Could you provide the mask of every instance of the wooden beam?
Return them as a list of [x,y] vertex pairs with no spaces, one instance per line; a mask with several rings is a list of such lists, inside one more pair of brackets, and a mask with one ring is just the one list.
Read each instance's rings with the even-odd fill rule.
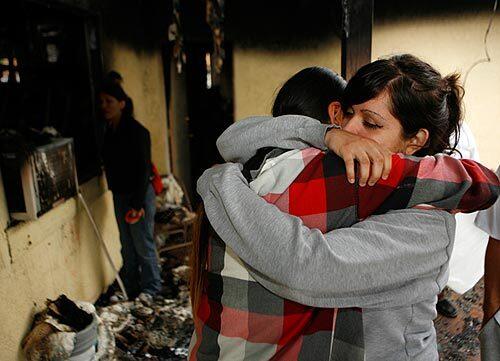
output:
[[348,81],[360,67],[370,62],[371,60],[372,35],[373,19],[373,0],[341,0],[342,4],[342,66],[341,64],[342,76]]

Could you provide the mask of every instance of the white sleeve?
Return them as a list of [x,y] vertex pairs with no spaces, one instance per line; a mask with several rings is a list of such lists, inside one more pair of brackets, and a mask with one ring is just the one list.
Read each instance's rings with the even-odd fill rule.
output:
[[[479,212],[475,220],[475,225],[490,235],[490,237],[500,240],[500,197],[494,205],[487,209]],[[496,173],[500,177],[500,166],[499,166]]]
[[[474,136],[471,129],[466,122],[463,122],[460,129],[460,134],[456,148],[457,152],[453,152],[452,156],[458,159],[471,159],[475,161],[479,162],[480,160],[479,154]],[[450,138],[450,143],[453,144],[454,140],[454,134]]]

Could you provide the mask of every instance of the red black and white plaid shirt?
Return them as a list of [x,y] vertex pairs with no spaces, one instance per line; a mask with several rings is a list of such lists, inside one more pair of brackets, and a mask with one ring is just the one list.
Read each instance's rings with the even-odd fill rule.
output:
[[[270,157],[266,151],[265,161],[258,170],[247,169],[246,172],[253,181],[249,184],[259,195],[285,212],[300,217],[309,228],[317,228],[324,232],[343,227],[348,227],[370,215],[383,213],[393,209],[416,208],[443,209],[453,212],[470,212],[490,206],[495,200],[499,185],[498,179],[495,174],[477,163],[469,160],[458,160],[445,156],[418,158],[393,155],[391,174],[387,180],[380,180],[374,187],[361,187],[347,182],[344,161],[332,153],[326,153],[314,148],[301,150],[273,150]],[[208,265],[204,274],[205,283],[195,321],[195,327],[189,360],[327,360],[331,358],[331,349],[341,350],[353,360],[364,360],[361,310],[317,308],[303,305],[282,298],[270,292],[253,279],[240,259],[220,238],[216,237],[209,244]]]

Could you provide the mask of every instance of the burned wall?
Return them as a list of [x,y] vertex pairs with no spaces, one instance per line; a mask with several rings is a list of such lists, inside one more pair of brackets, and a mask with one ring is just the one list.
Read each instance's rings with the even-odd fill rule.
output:
[[[25,360],[20,347],[21,341],[30,328],[33,315],[42,309],[46,298],[56,298],[59,294],[64,293],[73,299],[78,299],[93,302],[114,279],[114,275],[86,215],[77,199],[73,198],[56,207],[35,221],[21,223],[14,227],[7,228],[8,214],[5,208],[3,188],[0,183],[0,317],[3,321],[0,330],[0,360],[5,361]],[[104,179],[96,178],[82,186],[82,191],[115,263],[119,267],[121,263],[118,231],[114,219],[111,193],[105,191]]]
[[152,159],[162,174],[170,171],[168,134],[167,129],[167,112],[163,63],[162,53],[160,47],[155,51],[139,51],[113,39],[105,37],[103,42],[105,66],[106,70],[117,70],[124,78],[123,87],[134,103],[134,115],[151,133]]
[[269,114],[278,88],[292,75],[305,67],[318,65],[328,67],[340,73],[341,58],[340,41],[342,13],[341,1],[317,1],[312,7],[309,1],[302,0],[269,2],[263,0],[248,2],[229,0],[226,3],[226,38],[233,44],[234,90],[234,112],[236,120],[252,115]]
[[[93,302],[115,278],[87,217],[77,199],[73,198],[56,207],[35,221],[21,223],[8,229],[9,219],[3,186],[0,182],[0,317],[3,321],[0,331],[0,360],[23,360],[19,343],[30,327],[33,314],[42,309],[46,297],[53,298],[63,293],[74,299],[80,299]],[[134,100],[137,118],[151,131],[153,159],[162,173],[169,169],[166,121],[166,111],[161,50],[158,42],[154,41],[155,46],[143,46],[142,42],[127,41],[116,34],[109,36],[103,33],[103,54],[106,70],[113,69],[120,71],[124,77],[126,89]],[[115,220],[111,193],[106,188],[105,180],[101,177],[94,177],[80,187],[83,192],[116,265],[120,267],[121,262],[119,238]],[[75,10],[96,11],[91,1],[65,1],[39,1],[51,5],[72,5]],[[129,31],[134,32],[133,25]]]
[[313,48],[319,43],[328,43],[341,35],[342,14],[341,1],[322,0],[314,2],[314,7],[309,0],[281,0],[273,1],[259,0],[251,1],[225,0],[225,26],[226,39],[242,48],[258,48],[268,50],[287,50]]
[[167,124],[167,110],[162,46],[167,40],[168,27],[171,21],[172,13],[171,1],[167,1],[113,0],[100,1],[96,0],[89,0],[89,5],[92,10],[98,12],[102,19],[102,32],[103,58],[105,71],[114,70],[118,71],[124,78],[123,86],[134,102],[134,116],[150,131],[152,146],[152,159],[162,174],[171,171]]
[[[47,0],[37,2],[44,4],[48,11],[55,10],[62,8],[71,10],[77,13],[82,12],[99,20],[100,28],[97,37],[103,62],[99,74],[111,70],[115,70],[121,73],[124,78],[124,87],[134,101],[135,117],[149,129],[152,137],[152,156],[154,162],[162,173],[170,171],[167,131],[167,117],[163,63],[162,45],[167,41],[168,27],[172,18],[171,1],[107,0]],[[102,137],[98,134],[101,128],[97,127],[97,137],[94,148],[99,147]],[[94,88],[98,90],[100,76],[94,83]],[[93,153],[89,150],[80,153],[84,156]],[[87,129],[78,129],[79,135]],[[27,4],[32,0],[22,0]]]

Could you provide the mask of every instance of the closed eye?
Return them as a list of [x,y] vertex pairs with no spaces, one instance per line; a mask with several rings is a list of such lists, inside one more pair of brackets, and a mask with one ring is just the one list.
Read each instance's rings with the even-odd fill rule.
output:
[[363,120],[363,126],[369,129],[379,129],[383,127],[383,126]]

